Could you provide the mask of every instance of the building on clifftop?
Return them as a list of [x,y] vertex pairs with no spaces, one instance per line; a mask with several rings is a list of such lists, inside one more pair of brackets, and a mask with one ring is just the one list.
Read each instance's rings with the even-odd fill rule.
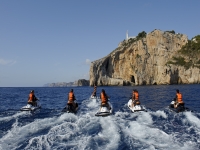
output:
[[128,31],[127,29],[126,36],[126,41],[127,41],[132,38],[135,39],[133,38],[137,38],[135,36],[129,37],[128,32]]

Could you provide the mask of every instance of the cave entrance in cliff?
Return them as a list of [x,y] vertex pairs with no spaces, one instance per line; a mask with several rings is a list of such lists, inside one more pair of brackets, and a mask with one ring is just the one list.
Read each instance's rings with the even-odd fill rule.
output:
[[131,75],[131,82],[135,83],[135,79],[133,75]]

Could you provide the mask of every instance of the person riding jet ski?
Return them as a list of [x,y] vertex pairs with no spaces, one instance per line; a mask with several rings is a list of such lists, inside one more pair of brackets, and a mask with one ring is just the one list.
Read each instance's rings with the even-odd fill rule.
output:
[[94,89],[92,95],[90,96],[95,97],[96,97],[96,93],[97,87],[98,86],[94,85]]
[[33,106],[37,106],[37,102],[36,101],[38,100],[34,93],[34,90],[31,90],[28,98],[28,104],[31,104]]
[[137,89],[133,90],[132,95],[132,107],[134,107],[136,105],[140,105],[139,96],[139,94],[137,90],[135,90]]
[[108,109],[112,109],[111,108],[108,103],[108,98],[109,98],[105,92],[105,91],[103,88],[102,91],[100,95],[101,103],[101,107],[107,107]]
[[68,94],[68,100],[66,106],[62,111],[63,112],[72,113],[76,113],[78,109],[78,103],[75,102],[76,99],[74,93],[72,88]]
[[174,107],[175,108],[179,107],[180,106],[184,107],[184,103],[182,99],[182,95],[177,88],[176,93],[176,95],[174,99],[175,100]]
[[75,109],[76,107],[76,103],[74,102],[76,99],[74,94],[73,89],[71,89],[68,95],[68,100],[67,104],[70,105],[72,105]]

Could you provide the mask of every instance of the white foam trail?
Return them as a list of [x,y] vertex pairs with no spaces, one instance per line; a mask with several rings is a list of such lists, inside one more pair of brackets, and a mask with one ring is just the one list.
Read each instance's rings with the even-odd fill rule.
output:
[[131,113],[131,114],[127,112],[121,112],[117,111],[119,112],[115,112],[114,116],[115,114],[115,117],[123,118],[126,119],[124,118],[130,119],[134,118],[136,115],[137,117],[136,113]]
[[11,116],[0,118],[0,121],[10,121],[10,120],[18,118],[20,116],[22,116],[28,113],[26,112],[19,112]]
[[62,124],[52,127],[46,135],[43,135],[35,137],[29,140],[29,144],[27,145],[25,149],[31,149],[29,148],[36,149],[71,149],[69,148],[76,149],[95,149],[100,150],[105,149],[114,150],[118,148],[120,141],[119,127],[116,124],[112,119],[112,117],[106,117],[108,118],[103,117],[97,118],[99,117],[94,117],[89,119],[83,118],[78,119],[74,122],[63,122]]
[[[200,129],[200,119],[195,116],[192,112],[186,112],[184,113],[186,117],[188,122],[192,125],[195,126]],[[186,122],[186,120],[182,120],[185,122]]]
[[96,112],[97,112],[100,106],[100,102],[98,100],[94,99],[91,99],[83,101],[80,109],[78,113],[81,115],[93,116],[94,117]]
[[[74,123],[70,122],[65,122],[63,123],[52,127],[47,134],[38,136],[33,138],[29,140],[29,144],[27,145],[25,149],[55,149],[59,148],[55,145],[61,145],[62,147],[66,147],[67,145],[67,143],[70,145],[76,145],[75,141],[71,141],[69,144],[67,141],[69,139],[75,137],[77,128],[77,126],[75,122]],[[67,142],[63,142],[64,141],[65,141]],[[60,144],[61,143],[63,144]]]
[[141,142],[141,145],[145,145],[150,146],[146,149],[169,149],[174,148],[183,149],[188,149],[188,148],[187,144],[185,148],[183,147],[185,146],[178,146],[180,145],[176,143],[172,140],[173,138],[173,136],[169,135],[162,131],[156,128],[151,128],[147,126],[139,124],[138,122],[132,122],[128,125],[130,125],[129,129],[128,127],[126,133],[128,136],[134,138],[132,139],[137,141],[137,140]]
[[139,114],[137,119],[137,123],[138,122],[141,124],[147,124],[151,125],[153,122],[152,118],[150,114],[146,112],[143,112]]
[[62,121],[72,121],[72,122],[76,121],[77,117],[73,114],[63,114],[58,118],[52,117],[54,118],[48,118],[36,120],[33,122],[23,126],[18,125],[18,121],[16,119],[16,121],[13,125],[12,129],[5,135],[0,139],[0,147],[2,147],[2,149],[14,149],[19,146],[22,142],[27,140],[27,138],[29,138],[34,134],[35,134],[44,129],[51,127],[55,125],[59,125],[60,124],[64,122]]
[[[58,149],[72,149],[77,150],[82,149],[109,150],[124,149],[119,146],[125,145],[127,149],[144,149],[148,150],[161,149],[166,150],[170,149],[189,150],[196,150],[200,141],[195,137],[192,139],[186,138],[191,135],[183,132],[172,132],[168,133],[163,131],[162,126],[163,125],[157,124],[159,118],[162,123],[167,123],[166,126],[170,128],[175,128],[167,118],[171,118],[164,111],[148,112],[138,112],[134,113],[122,112],[116,112],[112,115],[107,117],[96,117],[95,114],[100,105],[99,102],[91,100],[84,100],[77,115],[69,113],[65,113],[58,117],[39,119],[35,120],[35,121],[22,126],[17,120],[13,125],[13,126],[0,140],[0,149],[19,149],[22,144],[25,150],[33,149],[40,150],[47,149],[45,150]],[[191,113],[185,113],[186,119],[184,120],[198,128],[194,131],[199,131],[199,119]],[[186,128],[180,125],[182,129]]]
[[85,106],[93,108],[97,107],[98,103],[99,102],[95,99],[91,99],[87,105]]
[[[130,148],[131,149],[148,149],[146,150],[153,149],[170,149],[175,148],[183,150],[194,150],[198,149],[197,146],[197,142],[193,142],[199,138],[195,138],[192,140],[186,140],[188,136],[188,134],[187,133],[183,140],[181,134],[176,132],[169,134],[163,131],[162,125],[158,124],[157,128],[155,124],[156,124],[157,120],[161,118],[162,123],[166,122],[168,124],[163,124],[163,126],[167,126],[168,127],[172,126],[173,128],[173,125],[169,124],[167,120],[163,121],[168,118],[167,114],[163,111],[158,111],[154,112],[140,112],[134,113],[120,112],[116,112],[115,117],[116,122],[118,123],[123,130],[122,132],[126,139],[127,139],[127,143],[130,144]],[[155,120],[152,119],[152,116],[156,116]],[[135,146],[131,147],[133,144]]]
[[108,142],[106,146],[100,147],[100,149],[107,149],[112,150],[113,148],[113,150],[117,149],[119,145],[118,145],[120,141],[119,127],[117,126],[116,122],[113,121],[111,116],[107,117],[109,118],[100,118],[100,123],[102,128],[102,132],[101,132],[94,138],[101,138],[101,140],[106,140]]
[[169,118],[168,117],[166,113],[163,111],[159,110],[155,112],[150,113],[153,114],[155,116],[159,117],[163,117],[165,119]]
[[[113,116],[105,117],[96,117],[95,115],[96,111],[93,109],[98,110],[99,106],[99,102],[97,102],[93,100],[87,100],[82,103],[82,107],[84,107],[83,111],[86,110],[86,112],[82,114],[77,118],[73,122],[69,120],[68,121],[55,126],[51,128],[47,134],[38,136],[31,139],[30,139],[28,144],[25,149],[42,149],[40,148],[47,149],[100,149],[98,150],[107,149],[117,149],[118,147],[118,143],[120,143],[120,139],[119,128],[117,124],[113,118]],[[62,115],[60,118],[61,121],[67,117]]]

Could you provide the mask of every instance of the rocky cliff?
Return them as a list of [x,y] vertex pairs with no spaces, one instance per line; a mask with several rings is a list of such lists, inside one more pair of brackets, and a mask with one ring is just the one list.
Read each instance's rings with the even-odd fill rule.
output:
[[89,86],[89,80],[81,79],[80,78],[77,82],[77,86]]
[[165,32],[160,30],[155,30],[145,35],[145,37],[136,39],[129,39],[131,40],[121,42],[115,50],[105,57],[101,59],[92,62],[90,68],[90,84],[91,86],[95,84],[99,86],[108,85],[108,86],[125,85],[149,85],[172,84],[181,84],[200,83],[200,69],[196,67],[185,68],[184,66],[180,66],[175,64],[169,64],[168,61],[172,59],[174,56],[178,55],[178,51],[188,42],[187,36],[182,34],[177,34],[169,32]]

